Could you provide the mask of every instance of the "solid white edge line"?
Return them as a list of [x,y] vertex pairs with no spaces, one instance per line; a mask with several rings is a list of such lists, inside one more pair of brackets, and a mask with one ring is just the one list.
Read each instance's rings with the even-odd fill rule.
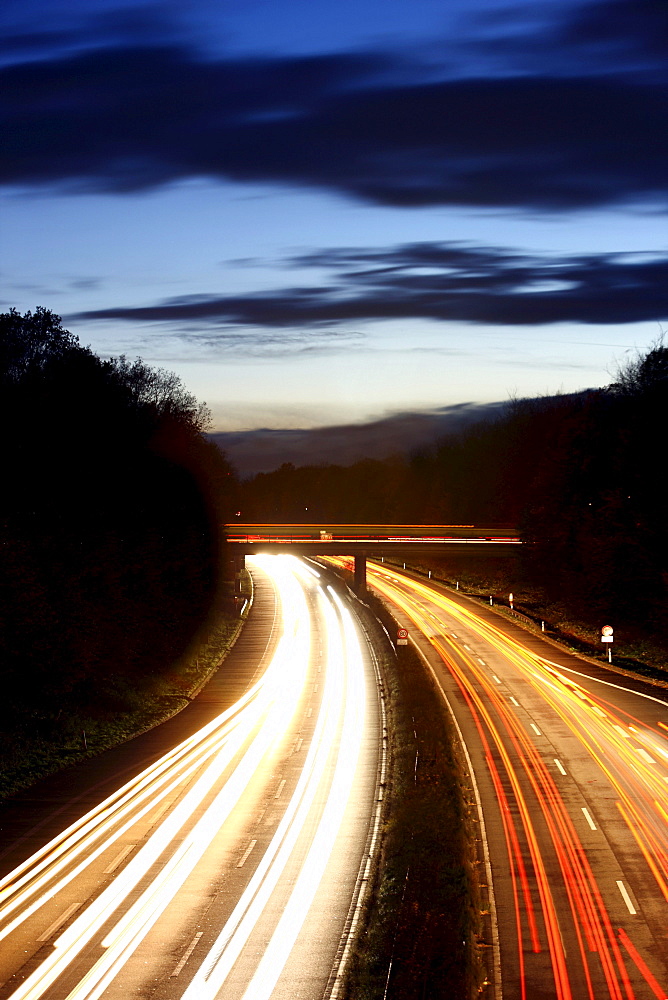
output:
[[[646,699],[654,701],[665,707],[668,705],[668,695],[663,699],[641,692],[637,691],[632,688],[594,677],[591,675],[557,663],[539,655],[536,657],[543,662],[559,670],[563,670],[590,681],[606,685]],[[641,677],[637,677],[639,682],[650,683]],[[450,634],[457,637],[454,632]]]
[[[543,662],[559,670],[563,670],[590,681],[622,690],[628,693],[654,701],[665,707],[668,705],[668,693],[663,699],[641,692],[637,691],[632,688],[594,677],[591,675],[557,663],[537,654],[537,658]],[[637,677],[639,682],[650,683],[641,677]],[[630,682],[634,678],[628,678]],[[454,633],[451,634],[456,637]]]
[[636,915],[637,911],[634,906],[627,889],[624,884],[622,880],[616,880],[616,883],[627,907],[631,915]]
[[466,760],[473,788],[478,815],[487,883],[492,938],[494,986],[495,1000],[503,1000],[501,972],[501,962],[497,913],[490,856],[482,805],[478,787],[469,752],[461,730],[448,697],[434,669],[423,652],[411,637],[411,642],[433,676],[437,684],[457,732]]
[[[593,682],[603,684],[646,699],[654,701],[666,707],[668,704],[668,698],[662,699],[628,688],[623,685],[603,680],[599,678],[595,678],[590,675],[551,661],[544,657],[538,656],[541,661],[559,670],[563,670]],[[644,681],[639,676],[638,681]],[[644,683],[649,683],[645,680]]]
[[[365,627],[359,618],[355,615],[358,626],[364,634],[373,664],[380,712],[380,764],[375,792],[376,804],[373,819],[371,838],[363,857],[354,894],[355,903],[349,927],[344,931],[345,943],[337,966],[331,991],[324,994],[330,1000],[337,1000],[343,983],[343,978],[369,888],[370,872],[376,850],[381,825],[384,795],[383,790],[386,778],[388,750],[387,719],[382,679],[373,647]],[[351,612],[355,608],[351,603]]]

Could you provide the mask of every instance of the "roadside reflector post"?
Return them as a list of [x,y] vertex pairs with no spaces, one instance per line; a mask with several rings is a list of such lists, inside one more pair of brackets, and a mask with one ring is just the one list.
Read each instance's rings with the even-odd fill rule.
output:
[[491,607],[493,604],[493,598],[491,594],[489,597],[489,603]]
[[512,611],[514,608],[514,596],[512,592],[509,595],[509,604]]
[[544,632],[545,630],[545,624],[544,620],[541,620],[541,631]]

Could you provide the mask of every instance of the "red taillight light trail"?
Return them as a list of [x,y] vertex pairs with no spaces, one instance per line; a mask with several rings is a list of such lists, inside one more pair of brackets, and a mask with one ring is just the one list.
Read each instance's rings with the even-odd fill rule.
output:
[[[478,732],[501,815],[515,911],[519,995],[531,998],[536,965],[524,952],[547,946],[554,982],[554,996],[562,1000],[587,996],[588,1000],[641,1000],[649,987],[655,996],[658,981],[652,952],[640,958],[638,930],[618,928],[620,903],[628,907],[629,920],[636,920],[621,868],[617,873],[617,885],[597,869],[598,856],[589,842],[585,846],[571,814],[573,793],[570,781],[563,784],[567,802],[551,770],[552,757],[568,758],[565,752],[539,749],[515,698],[506,695],[491,668],[446,634],[451,627],[440,620],[441,612],[491,647],[493,656],[504,658],[510,678],[529,685],[534,705],[537,696],[597,766],[633,839],[638,862],[646,865],[664,900],[668,900],[668,777],[656,761],[668,753],[659,729],[627,725],[627,717],[612,702],[595,697],[548,662],[448,597],[394,569],[368,564],[368,583],[405,614],[426,637],[455,681]],[[586,809],[590,829],[603,836]],[[532,728],[543,739],[545,726]],[[571,936],[572,946],[563,948]],[[555,877],[554,860],[560,876]]]

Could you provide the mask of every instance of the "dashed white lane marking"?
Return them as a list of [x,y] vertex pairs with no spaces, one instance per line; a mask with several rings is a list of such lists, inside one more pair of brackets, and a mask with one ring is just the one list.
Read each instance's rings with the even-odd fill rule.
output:
[[313,693],[317,693],[319,685],[317,684],[319,683],[315,683],[313,687]]
[[465,649],[469,651],[471,651],[471,647],[466,644],[463,644]]
[[149,822],[151,825],[155,825],[165,812],[171,807],[172,803],[167,801],[154,813],[149,817]]
[[179,962],[170,975],[170,978],[178,976],[182,970],[203,934],[203,932],[198,932],[193,939]]
[[554,762],[558,768],[562,775],[566,775],[567,773],[559,759],[554,758]]
[[498,684],[501,684],[501,682],[497,675],[493,674],[492,676],[494,681]]
[[306,714],[308,718],[312,716],[313,707],[309,707]]
[[512,696],[510,696],[510,700],[515,706],[519,707],[519,702]]
[[632,902],[629,894],[624,884],[620,879],[616,883],[627,907],[631,915],[635,915],[637,912]]
[[68,907],[37,939],[38,942],[48,941],[55,932],[80,906],[80,902],[75,902]]
[[117,868],[127,855],[133,850],[136,845],[134,844],[130,844],[125,846],[103,871],[104,874],[110,874]]
[[542,735],[540,730],[539,729],[534,723],[530,723],[531,727],[538,736]]
[[286,779],[282,779],[279,784],[277,791],[275,795],[275,799],[278,799],[280,796],[286,783]]
[[258,840],[252,840],[237,865],[238,868],[242,867],[256,844]]
[[455,633],[451,632],[451,636],[455,638],[458,638],[458,635]]
[[485,661],[479,658],[478,657],[478,662],[483,666],[487,665],[486,664]]
[[641,756],[646,762],[651,764],[655,764],[656,762],[644,748],[634,747],[634,748]]
[[303,738],[300,737],[295,743],[292,753],[298,753],[300,750],[303,742]]
[[596,831],[597,828],[587,808],[582,807],[582,811],[588,824],[592,830]]
[[619,725],[613,724],[613,728],[621,734],[624,738],[629,739],[631,738],[630,734],[621,728]]

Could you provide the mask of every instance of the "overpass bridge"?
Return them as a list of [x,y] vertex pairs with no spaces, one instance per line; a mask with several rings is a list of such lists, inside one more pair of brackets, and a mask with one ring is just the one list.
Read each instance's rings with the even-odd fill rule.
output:
[[262,524],[232,523],[224,526],[226,537],[233,549],[235,568],[235,585],[238,586],[245,556],[249,554],[271,552],[288,552],[298,555],[344,555],[354,557],[356,591],[362,594],[366,587],[366,558],[393,556],[397,558],[419,554],[462,556],[507,556],[517,553],[521,544],[517,529],[510,527],[488,528],[470,525],[391,525],[369,524],[364,525],[321,523],[313,524],[286,524],[270,523]]

